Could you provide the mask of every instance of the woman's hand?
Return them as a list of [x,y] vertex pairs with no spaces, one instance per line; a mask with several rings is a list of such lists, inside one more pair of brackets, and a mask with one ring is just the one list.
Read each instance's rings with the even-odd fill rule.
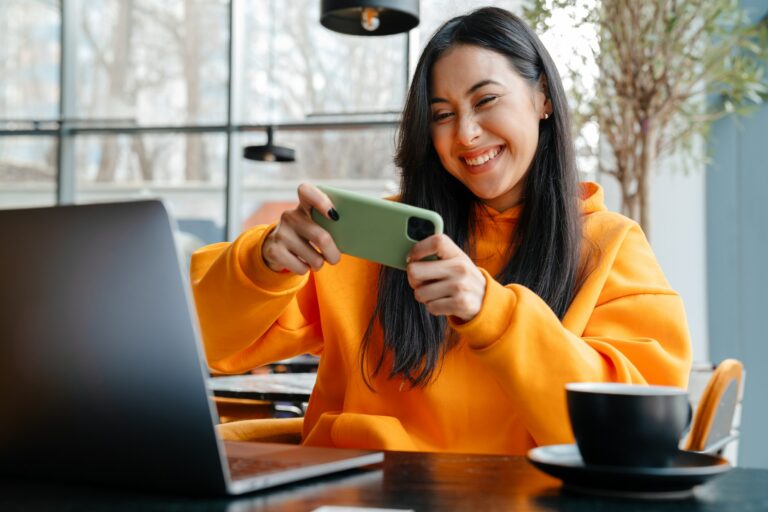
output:
[[317,272],[326,261],[332,264],[339,263],[340,253],[329,233],[311,219],[312,207],[330,219],[337,220],[338,216],[331,201],[322,191],[311,185],[304,183],[298,186],[299,205],[295,209],[284,211],[277,226],[267,237],[262,247],[261,256],[268,267],[275,272],[290,272],[304,275],[310,268]]
[[[463,250],[461,250],[446,234],[434,235],[419,242],[411,249],[406,270],[409,283],[413,289],[415,299],[426,306],[427,310],[433,315],[452,315],[464,321],[468,321],[475,317],[480,310],[485,295],[486,281],[484,276]],[[435,260],[419,261],[431,255],[436,255],[439,259]]]

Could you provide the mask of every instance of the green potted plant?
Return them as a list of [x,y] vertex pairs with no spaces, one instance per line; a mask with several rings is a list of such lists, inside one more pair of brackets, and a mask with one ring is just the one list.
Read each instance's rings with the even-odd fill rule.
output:
[[763,100],[768,90],[764,76],[764,64],[768,54],[768,28],[765,21],[752,25],[736,0],[607,0],[575,3],[571,0],[532,0],[525,12],[526,17],[540,34],[551,28],[554,13],[570,15],[576,26],[590,26],[597,35],[597,42],[585,58],[597,66],[597,75],[591,84],[579,78],[584,72],[584,61],[565,69],[566,83],[570,83],[577,140],[585,123],[594,123],[600,132],[600,155],[595,144],[588,145],[598,161],[598,171],[616,178],[621,191],[622,212],[639,222],[649,237],[651,229],[649,218],[651,181],[661,156],[681,153],[688,158],[696,158],[697,153],[690,149],[708,130],[713,121],[731,113],[744,113]]

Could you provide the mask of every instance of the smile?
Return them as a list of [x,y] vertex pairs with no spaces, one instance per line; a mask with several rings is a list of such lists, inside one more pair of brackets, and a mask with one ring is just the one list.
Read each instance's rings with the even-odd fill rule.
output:
[[504,146],[497,146],[479,155],[470,158],[462,157],[461,158],[467,165],[472,166],[479,166],[493,159],[500,153]]

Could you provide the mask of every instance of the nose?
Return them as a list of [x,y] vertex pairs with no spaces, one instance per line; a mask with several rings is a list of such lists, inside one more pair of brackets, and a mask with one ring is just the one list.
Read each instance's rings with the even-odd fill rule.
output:
[[471,146],[474,141],[478,138],[482,130],[480,126],[473,115],[465,115],[460,117],[457,126],[456,139],[458,143],[464,146]]

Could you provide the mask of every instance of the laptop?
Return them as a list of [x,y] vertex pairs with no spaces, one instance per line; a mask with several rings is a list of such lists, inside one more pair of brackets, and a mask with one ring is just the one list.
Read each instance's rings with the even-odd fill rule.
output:
[[217,413],[206,381],[208,374],[186,276],[175,247],[170,218],[161,201],[143,201],[0,211],[0,401],[4,410],[0,423],[0,474],[61,481],[94,483],[186,493],[238,494],[383,461],[383,453],[279,444],[223,442],[216,434]]

